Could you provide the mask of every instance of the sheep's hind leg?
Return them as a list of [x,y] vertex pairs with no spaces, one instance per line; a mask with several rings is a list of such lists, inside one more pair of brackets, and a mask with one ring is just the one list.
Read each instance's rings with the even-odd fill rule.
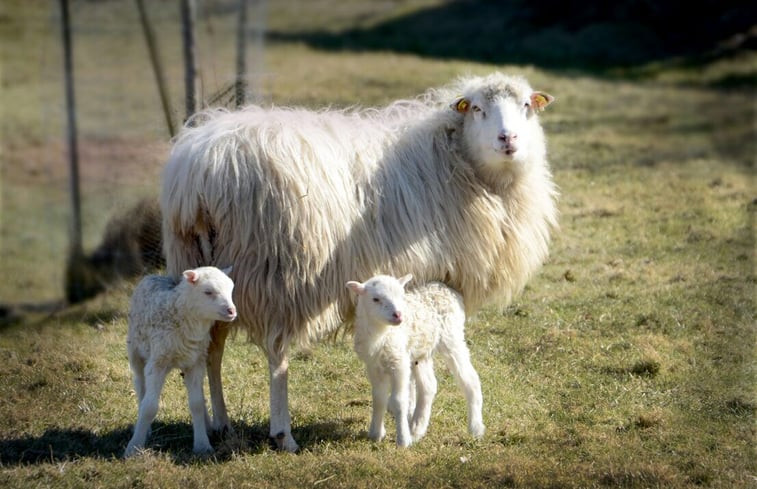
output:
[[268,357],[270,378],[270,410],[271,416],[269,433],[276,443],[278,449],[294,453],[299,449],[299,447],[291,434],[291,419],[288,404],[288,353],[285,351],[279,354],[268,353]]
[[207,432],[206,420],[208,416],[203,391],[204,367],[201,363],[184,371],[184,382],[187,389],[189,407],[192,419],[193,427],[193,452],[196,454],[209,454],[213,453],[213,449],[210,443]]
[[145,394],[139,406],[138,418],[134,429],[134,433],[125,451],[124,456],[129,457],[136,454],[138,450],[144,447],[150,426],[156,415],[158,410],[160,394],[162,390],[169,369],[156,367],[154,364],[148,364],[145,370]]
[[437,382],[434,371],[433,360],[430,358],[419,360],[413,367],[413,375],[417,388],[417,399],[410,426],[413,439],[418,440],[424,436],[428,428],[431,412],[432,404],[437,391]]
[[468,429],[470,434],[476,438],[480,438],[484,435],[485,429],[482,419],[482,407],[483,403],[480,379],[470,360],[470,352],[465,344],[464,339],[460,338],[450,349],[446,344],[443,348],[440,348],[440,352],[443,356],[449,369],[466,398],[468,410]]
[[225,341],[229,333],[230,326],[226,323],[221,322],[217,322],[211,330],[211,341],[208,348],[207,369],[211,405],[213,416],[212,424],[210,426],[212,430],[220,433],[229,432],[233,432],[228,416],[224,398],[221,374],[222,359],[224,351]]

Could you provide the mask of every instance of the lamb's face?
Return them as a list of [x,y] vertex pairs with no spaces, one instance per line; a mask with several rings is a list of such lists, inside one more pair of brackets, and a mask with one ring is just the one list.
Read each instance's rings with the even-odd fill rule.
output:
[[404,318],[403,313],[406,309],[405,294],[405,286],[411,278],[410,274],[399,279],[390,276],[380,275],[362,283],[352,281],[347,283],[347,287],[358,295],[358,306],[365,315],[377,324],[397,326],[401,324]]
[[481,166],[494,170],[506,170],[516,164],[528,162],[532,152],[540,150],[543,146],[543,136],[535,114],[554,99],[549,94],[533,91],[523,80],[500,78],[486,79],[479,82],[479,86],[471,90],[469,94],[457,100],[452,104],[452,108],[464,116],[463,133],[464,144],[472,159]]
[[201,267],[196,269],[184,271],[184,276],[190,286],[192,297],[193,308],[205,316],[205,319],[230,322],[234,320],[237,315],[236,308],[232,300],[233,282],[225,272],[213,267]]

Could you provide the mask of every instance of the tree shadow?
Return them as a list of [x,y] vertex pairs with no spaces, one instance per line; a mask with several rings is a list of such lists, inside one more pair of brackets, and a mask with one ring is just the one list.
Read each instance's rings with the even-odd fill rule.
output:
[[[99,434],[85,428],[71,428],[51,427],[39,436],[29,435],[0,440],[0,466],[50,463],[56,463],[85,457],[111,459],[122,457],[126,446],[132,435],[132,425]],[[219,462],[230,460],[235,453],[261,453],[275,448],[275,444],[268,436],[268,423],[243,423],[234,423],[234,433],[213,434],[210,439],[216,453],[207,460]],[[175,464],[187,464],[199,459],[192,452],[193,432],[191,422],[167,422],[156,421],[152,425],[146,446],[147,450],[167,454]],[[339,441],[354,436],[349,425],[354,423],[350,420],[333,420],[299,426],[293,431],[304,451],[321,443]]]
[[[618,2],[591,1],[582,3],[579,9],[573,3],[556,0],[456,0],[385,21],[365,28],[352,28],[341,31],[269,32],[271,40],[300,41],[320,49],[360,51],[378,50],[410,53],[428,57],[461,59],[492,63],[530,64],[555,69],[580,69],[600,72],[620,68],[637,66],[678,57],[699,57],[705,54],[729,49],[721,43],[731,38],[732,48],[756,48],[757,34],[747,32],[757,21],[757,8],[753,3],[737,0],[721,2],[709,1],[694,3],[677,0],[622,0]],[[745,37],[733,38],[737,33],[746,33]]]

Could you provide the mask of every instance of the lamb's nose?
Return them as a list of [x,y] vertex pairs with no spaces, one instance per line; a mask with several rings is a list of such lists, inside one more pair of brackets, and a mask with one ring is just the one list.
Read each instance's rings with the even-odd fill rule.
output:
[[398,323],[402,321],[402,313],[399,311],[397,311],[392,314],[392,318]]
[[236,311],[235,307],[231,307],[227,308],[227,313],[232,316],[234,316],[236,315]]

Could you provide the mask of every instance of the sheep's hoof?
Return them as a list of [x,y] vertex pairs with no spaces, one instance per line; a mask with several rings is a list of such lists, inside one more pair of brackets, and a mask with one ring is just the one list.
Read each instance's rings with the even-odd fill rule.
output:
[[483,424],[479,423],[478,424],[472,425],[469,429],[470,434],[476,439],[480,439],[483,438],[485,431],[485,427]]
[[129,445],[125,450],[124,455],[123,453],[123,458],[130,458],[137,455],[142,451],[144,450],[143,447],[133,446],[134,445]]
[[284,432],[280,432],[275,437],[271,437],[277,450],[291,453],[295,453],[299,451],[299,447],[291,435]]
[[204,459],[211,457],[215,453],[213,448],[209,445],[207,446],[202,446],[193,448],[193,453],[196,457]]

